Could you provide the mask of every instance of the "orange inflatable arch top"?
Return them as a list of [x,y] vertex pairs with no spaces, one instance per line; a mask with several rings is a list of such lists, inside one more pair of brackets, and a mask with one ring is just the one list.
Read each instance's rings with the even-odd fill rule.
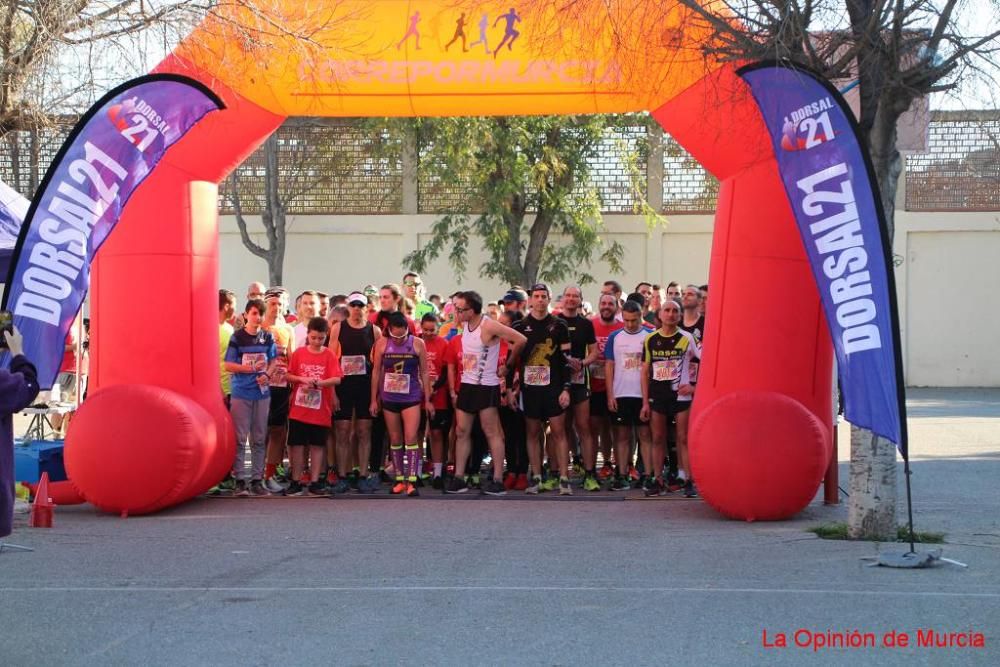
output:
[[[417,116],[567,114],[647,111],[721,182],[710,269],[711,290],[702,363],[690,434],[692,466],[704,499],[724,514],[749,520],[786,518],[812,501],[831,455],[832,350],[818,294],[777,169],[768,134],[755,104],[733,67],[703,55],[713,33],[706,23],[672,0],[582,0],[578,2],[468,2],[440,0],[274,0],[267,3],[225,4],[208,17],[155,69],[196,78],[221,96],[227,108],[208,115],[171,149],[131,199],[115,231],[102,248],[92,275],[91,397],[81,407],[66,448],[67,471],[85,499],[110,512],[153,512],[205,492],[232,465],[234,440],[228,415],[219,397],[217,331],[218,230],[215,186],[290,116]],[[780,292],[781,308],[765,308],[759,299],[760,284]],[[136,298],[134,279],[141,278],[143,298]]]

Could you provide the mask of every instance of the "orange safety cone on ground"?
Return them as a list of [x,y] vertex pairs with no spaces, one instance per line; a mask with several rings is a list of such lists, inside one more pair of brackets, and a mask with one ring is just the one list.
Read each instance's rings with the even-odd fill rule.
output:
[[30,515],[29,526],[35,528],[51,528],[53,524],[54,504],[49,496],[49,481],[48,472],[43,472],[37,487]]

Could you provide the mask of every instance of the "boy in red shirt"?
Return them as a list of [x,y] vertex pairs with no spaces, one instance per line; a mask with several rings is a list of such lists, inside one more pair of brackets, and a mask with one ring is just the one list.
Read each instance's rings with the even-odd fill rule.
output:
[[343,373],[338,360],[332,351],[324,346],[329,332],[329,325],[326,319],[317,316],[309,320],[307,327],[306,346],[295,350],[290,359],[287,378],[294,386],[290,402],[288,443],[292,470],[292,480],[285,495],[303,495],[306,491],[300,482],[306,463],[308,450],[310,481],[307,491],[310,495],[323,495],[325,491],[324,481],[326,445],[333,413],[336,409],[336,397],[333,387],[340,383]]

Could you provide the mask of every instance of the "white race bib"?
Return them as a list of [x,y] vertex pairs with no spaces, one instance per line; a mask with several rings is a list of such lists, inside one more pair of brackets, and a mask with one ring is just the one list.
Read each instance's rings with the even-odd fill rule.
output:
[[399,394],[409,394],[410,390],[410,374],[386,373],[384,377],[383,387],[384,393]]
[[476,354],[468,353],[464,353],[462,357],[462,363],[463,373],[472,373],[478,370],[479,356]]
[[583,366],[581,365],[580,369],[572,373],[571,379],[571,383],[576,384],[585,384],[585,380],[586,372]]
[[550,367],[544,366],[525,366],[524,384],[530,386],[548,386],[550,383]]
[[663,382],[668,381],[673,382],[679,380],[680,376],[680,359],[672,358],[670,359],[660,360],[653,362],[653,380]]
[[366,358],[364,355],[348,355],[341,358],[341,364],[342,370],[345,376],[350,376],[365,375],[367,371]]
[[623,370],[628,371],[636,371],[641,369],[642,361],[642,353],[636,352],[627,352],[623,354]]
[[312,410],[320,410],[322,402],[322,391],[318,389],[299,387],[295,397],[295,406]]
[[595,379],[603,379],[606,377],[604,361],[600,361],[591,367],[591,377]]

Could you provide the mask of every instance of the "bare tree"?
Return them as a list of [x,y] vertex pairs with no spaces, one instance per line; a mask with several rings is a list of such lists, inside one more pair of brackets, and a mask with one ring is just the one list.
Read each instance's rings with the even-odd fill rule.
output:
[[[858,86],[859,95],[858,118],[862,141],[871,155],[891,239],[893,234],[896,193],[903,164],[897,145],[897,122],[916,100],[933,93],[954,90],[965,77],[980,75],[992,80],[996,54],[1000,43],[997,16],[976,23],[977,35],[959,25],[957,12],[966,5],[957,0],[737,0],[703,4],[697,0],[677,0],[689,9],[695,20],[705,21],[714,29],[715,39],[702,47],[705,56],[735,62],[782,58],[811,67],[827,78]],[[849,533],[853,538],[888,539],[896,536],[896,456],[893,444],[865,430],[852,426],[849,519]]]

